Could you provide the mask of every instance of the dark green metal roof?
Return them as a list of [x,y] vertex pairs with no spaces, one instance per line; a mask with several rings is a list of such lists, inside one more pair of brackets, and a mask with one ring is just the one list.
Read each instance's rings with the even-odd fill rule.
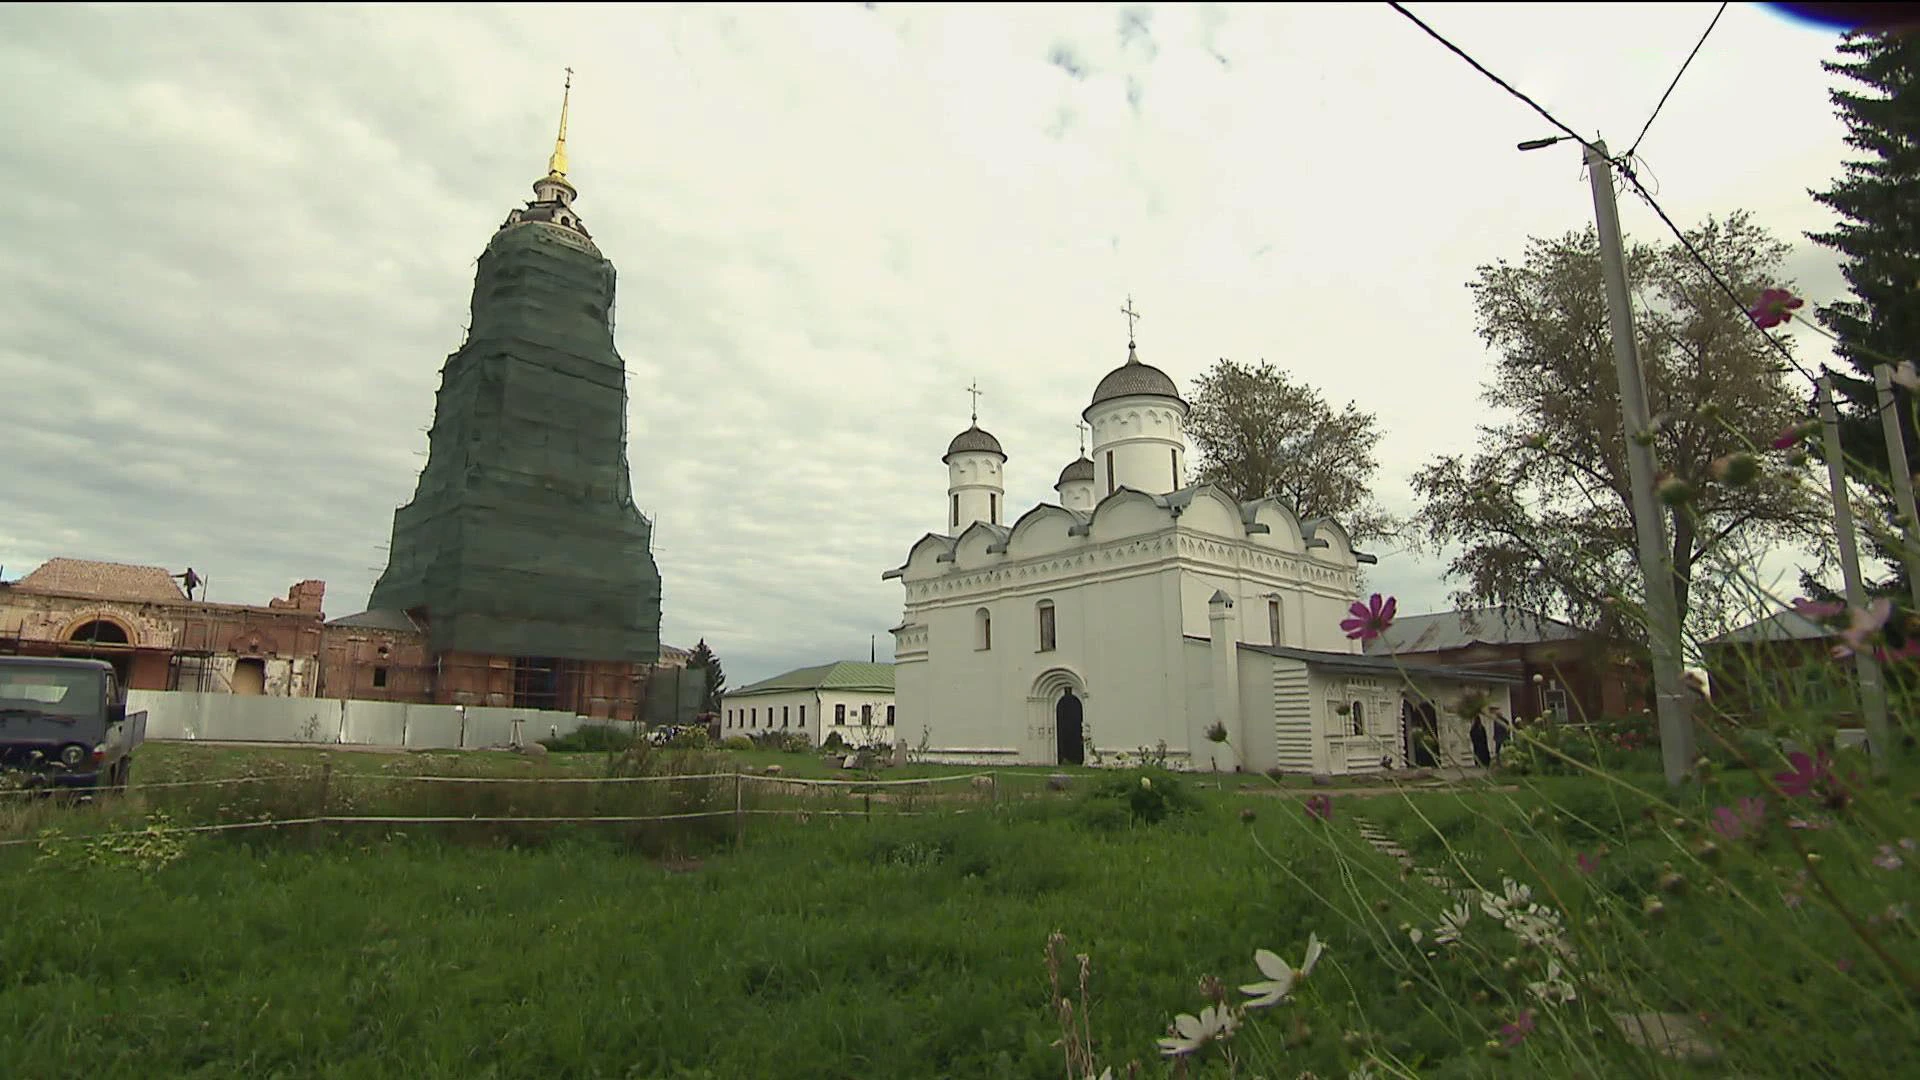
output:
[[892,693],[895,689],[894,664],[842,661],[833,663],[797,669],[729,692],[727,696],[743,696],[807,690],[833,689]]

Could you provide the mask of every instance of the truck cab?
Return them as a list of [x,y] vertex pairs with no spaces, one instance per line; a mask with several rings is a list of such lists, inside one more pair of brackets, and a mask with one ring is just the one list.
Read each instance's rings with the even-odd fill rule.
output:
[[146,712],[128,714],[124,688],[110,664],[96,659],[0,656],[0,771],[10,783],[30,788],[94,790],[124,787],[130,778],[133,752],[145,739]]

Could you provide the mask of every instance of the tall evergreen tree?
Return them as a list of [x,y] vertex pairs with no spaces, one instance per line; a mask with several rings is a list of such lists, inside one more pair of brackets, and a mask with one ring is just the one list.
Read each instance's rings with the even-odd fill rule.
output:
[[689,655],[688,668],[704,671],[705,677],[702,711],[708,713],[718,712],[725,685],[725,678],[720,661],[702,637]]
[[[1807,234],[1810,240],[1838,251],[1854,298],[1819,307],[1816,315],[1839,340],[1838,351],[1858,374],[1834,373],[1835,388],[1844,397],[1841,434],[1844,453],[1886,477],[1888,456],[1872,375],[1875,365],[1892,360],[1920,360],[1920,34],[1850,33],[1837,49],[1846,59],[1823,63],[1823,68],[1858,85],[1837,87],[1829,94],[1848,130],[1847,143],[1859,153],[1827,192],[1811,192],[1816,200],[1834,210],[1843,220],[1830,232]],[[1911,423],[1914,394],[1895,385],[1895,396],[1910,465],[1920,465],[1920,436]],[[1894,515],[1889,486],[1875,485],[1889,519]]]

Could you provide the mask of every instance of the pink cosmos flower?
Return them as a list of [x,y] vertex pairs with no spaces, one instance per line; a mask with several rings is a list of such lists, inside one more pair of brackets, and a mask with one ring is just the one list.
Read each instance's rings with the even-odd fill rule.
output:
[[1806,797],[1812,795],[1817,787],[1831,779],[1830,764],[1825,752],[1820,750],[1817,759],[1800,750],[1787,755],[1791,770],[1775,774],[1773,778],[1783,795],[1792,798]]
[[1889,599],[1883,597],[1871,601],[1865,609],[1849,609],[1849,625],[1841,634],[1842,644],[1834,647],[1833,656],[1837,659],[1843,659],[1865,647],[1867,638],[1881,630],[1892,614],[1892,605]]
[[1846,605],[1839,601],[1816,601],[1805,598],[1796,598],[1791,605],[1797,614],[1812,621],[1819,622],[1838,617],[1846,612]]
[[1327,821],[1331,819],[1332,803],[1330,796],[1323,794],[1316,794],[1308,798],[1305,802],[1305,809],[1308,816],[1312,819],[1320,821]]
[[1504,1037],[1504,1046],[1513,1047],[1523,1042],[1527,1036],[1535,1030],[1535,1021],[1532,1009],[1524,1009],[1513,1022],[1502,1026],[1500,1032]]
[[1597,859],[1584,852],[1576,853],[1576,867],[1581,874],[1588,875],[1592,874],[1597,867]]
[[1765,799],[1755,796],[1748,796],[1737,801],[1733,807],[1722,806],[1715,809],[1712,828],[1729,841],[1737,841],[1758,830],[1763,822],[1765,810]]
[[1893,649],[1882,647],[1876,647],[1874,653],[1876,660],[1885,665],[1899,661],[1920,659],[1920,638],[1909,637],[1903,644]]
[[1392,597],[1383,598],[1381,594],[1374,593],[1366,605],[1356,602],[1350,606],[1350,618],[1341,621],[1340,627],[1350,639],[1369,641],[1377,638],[1392,625],[1397,611],[1397,599]]
[[1749,317],[1760,329],[1770,329],[1786,322],[1792,317],[1791,312],[1804,306],[1804,300],[1793,295],[1788,289],[1768,288],[1763,290],[1759,298],[1748,312]]

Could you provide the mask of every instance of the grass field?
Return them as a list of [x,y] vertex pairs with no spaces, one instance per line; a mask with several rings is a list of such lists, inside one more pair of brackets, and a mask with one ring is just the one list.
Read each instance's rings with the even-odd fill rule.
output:
[[[1328,946],[1314,979],[1184,1075],[1345,1077],[1364,1061],[1400,1063],[1367,1076],[1900,1076],[1920,1038],[1920,1015],[1898,980],[1918,941],[1904,915],[1862,935],[1854,912],[1892,920],[1910,871],[1848,831],[1777,832],[1711,845],[1714,806],[1756,790],[1754,774],[1728,774],[1672,805],[1613,779],[1538,777],[1519,787],[1336,796],[1328,822],[1309,816],[1296,788],[1272,799],[1241,788],[1254,779],[1137,774],[1075,775],[1068,793],[1047,790],[1047,770],[1003,771],[993,789],[947,784],[951,797],[868,799],[856,789],[757,790],[734,818],[730,769],[805,762],[807,755],[663,756],[640,762],[638,775],[674,775],[698,763],[728,779],[667,784],[405,784],[393,775],[586,777],[637,768],[600,755],[377,754],[170,745],[149,748],[141,778],[266,777],[234,788],[159,789],[80,808],[7,809],[6,827],[37,841],[0,848],[0,1074],[37,1077],[1060,1077],[1062,1030],[1043,957],[1051,932],[1090,955],[1091,1009],[1081,1033],[1101,1062],[1154,1061],[1170,1018],[1200,1010],[1207,975],[1235,1000],[1260,947],[1297,961],[1313,933]],[[1461,945],[1408,943],[1454,900],[1368,846],[1355,827],[1363,816],[1399,838],[1419,861],[1498,891],[1510,874],[1560,916],[1570,965],[1579,956],[1579,1001],[1548,1012],[1530,994],[1553,952],[1518,952],[1479,914]],[[307,813],[326,764],[329,812],[513,816],[722,808],[711,820],[616,825],[352,824],[184,836],[152,828],[154,810],[185,823]],[[1711,1067],[1651,1054],[1609,1033],[1622,1009],[1696,1017],[1722,1055]],[[1828,907],[1791,870],[1805,849],[1835,891]],[[1539,1007],[1539,1033],[1522,1043],[1502,1035]],[[1904,793],[1917,777],[1910,765],[1888,783]],[[1913,820],[1906,799],[1873,810]],[[1069,954],[1065,994],[1081,1007]],[[73,837],[118,826],[110,842]],[[1189,807],[1153,824],[1155,806]]]

